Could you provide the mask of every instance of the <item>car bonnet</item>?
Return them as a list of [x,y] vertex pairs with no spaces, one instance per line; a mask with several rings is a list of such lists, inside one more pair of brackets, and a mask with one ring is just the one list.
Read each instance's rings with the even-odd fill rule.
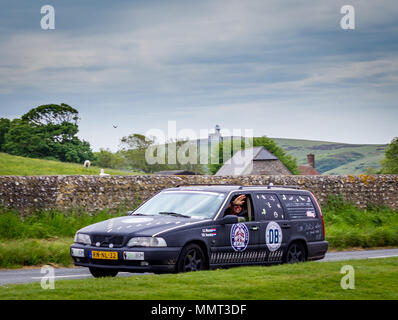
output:
[[129,235],[133,234],[150,236],[172,229],[207,221],[210,219],[190,218],[167,216],[133,216],[126,216],[114,218],[94,224],[88,226],[79,230],[78,232],[85,233],[97,233],[117,235]]

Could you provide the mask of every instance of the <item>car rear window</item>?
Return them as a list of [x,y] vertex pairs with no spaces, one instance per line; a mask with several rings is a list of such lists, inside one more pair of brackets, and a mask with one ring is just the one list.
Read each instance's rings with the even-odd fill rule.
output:
[[286,208],[288,214],[291,219],[309,219],[316,218],[317,216],[315,208],[310,196],[302,194],[281,194],[281,199]]

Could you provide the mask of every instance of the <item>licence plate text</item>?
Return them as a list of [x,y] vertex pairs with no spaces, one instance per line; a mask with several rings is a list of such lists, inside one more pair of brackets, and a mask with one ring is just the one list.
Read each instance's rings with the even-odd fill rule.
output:
[[104,251],[91,251],[91,258],[94,259],[98,259],[113,260],[117,260],[118,258],[118,252]]

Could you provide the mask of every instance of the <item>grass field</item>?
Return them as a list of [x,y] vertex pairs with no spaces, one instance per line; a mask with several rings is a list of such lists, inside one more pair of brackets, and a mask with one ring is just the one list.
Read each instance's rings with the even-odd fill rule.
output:
[[[282,265],[263,267],[241,267],[224,270],[205,271],[181,274],[149,275],[96,279],[67,280],[55,281],[55,290],[42,290],[40,283],[0,286],[0,299],[28,300],[33,299],[102,300],[124,299],[135,300],[237,300],[241,299],[250,300],[282,300],[287,299],[300,300],[313,299],[317,300],[332,299],[367,299],[394,300],[398,299],[398,258],[357,260],[339,262],[309,262],[292,265]],[[340,285],[343,275],[340,269],[345,265],[351,265],[355,272],[355,289],[343,290]]]
[[[18,176],[30,176],[53,175],[99,175],[101,168],[96,167],[84,168],[82,164],[77,164],[46,160],[28,158],[10,155],[4,153],[0,153],[0,176],[9,176],[13,175]],[[113,175],[130,175],[143,174],[143,173],[128,171],[121,171],[110,169],[105,169],[105,173]]]

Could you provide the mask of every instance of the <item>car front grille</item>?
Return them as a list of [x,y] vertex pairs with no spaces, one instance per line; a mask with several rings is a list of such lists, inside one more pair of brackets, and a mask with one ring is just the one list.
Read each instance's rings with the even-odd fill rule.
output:
[[118,248],[122,247],[124,242],[124,237],[122,236],[99,235],[98,235],[93,235],[92,238],[92,245],[94,246],[105,247],[109,248],[110,245],[113,245],[110,247]]

